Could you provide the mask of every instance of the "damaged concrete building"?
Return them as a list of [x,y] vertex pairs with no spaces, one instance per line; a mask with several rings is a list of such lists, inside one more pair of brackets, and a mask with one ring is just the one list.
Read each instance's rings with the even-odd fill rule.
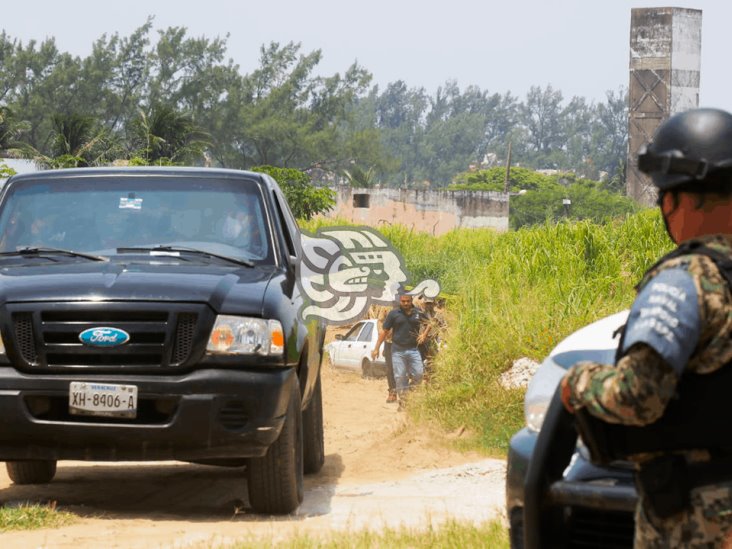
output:
[[385,224],[400,224],[419,232],[425,232],[437,236],[458,228],[489,228],[499,231],[507,231],[509,226],[509,194],[504,192],[388,189],[360,189],[340,186],[337,190],[337,203],[335,208],[329,212],[328,217],[343,219],[349,222],[378,228]]

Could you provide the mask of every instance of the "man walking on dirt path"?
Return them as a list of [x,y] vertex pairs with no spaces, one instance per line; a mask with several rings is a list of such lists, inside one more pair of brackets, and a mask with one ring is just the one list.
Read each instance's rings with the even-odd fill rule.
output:
[[401,407],[410,388],[421,383],[424,373],[423,361],[418,348],[418,338],[420,334],[424,317],[423,312],[414,307],[412,295],[402,294],[399,299],[399,307],[390,311],[383,323],[383,327],[379,335],[376,347],[372,353],[372,359],[376,359],[379,354],[379,348],[391,330],[392,340],[392,361],[397,393]]

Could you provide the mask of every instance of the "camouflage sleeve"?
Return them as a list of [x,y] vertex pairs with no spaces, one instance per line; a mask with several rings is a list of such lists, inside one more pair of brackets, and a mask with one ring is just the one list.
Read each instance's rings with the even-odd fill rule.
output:
[[674,393],[678,378],[672,367],[652,348],[644,344],[640,343],[630,348],[626,355],[615,365],[608,365],[589,362],[579,362],[567,372],[567,381],[570,388],[570,403],[575,409],[586,408],[590,413],[606,422],[640,426],[652,423],[660,417]]

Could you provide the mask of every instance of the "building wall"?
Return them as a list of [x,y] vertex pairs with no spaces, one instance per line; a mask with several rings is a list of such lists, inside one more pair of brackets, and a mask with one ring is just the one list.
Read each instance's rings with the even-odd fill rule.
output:
[[335,208],[328,213],[326,217],[344,219],[353,223],[376,227],[385,224],[401,224],[417,231],[440,235],[458,227],[473,228],[492,228],[502,232],[508,230],[509,197],[507,193],[478,191],[440,191],[385,189],[356,189],[348,187],[337,188],[337,203]]
[[626,185],[628,194],[645,205],[652,205],[655,201],[656,193],[648,178],[637,170],[637,156],[641,147],[650,141],[661,122],[673,114],[697,107],[700,77],[702,10],[675,8],[638,8],[631,11],[630,51],[629,118],[629,133],[628,164]]
[[13,169],[18,173],[26,173],[39,171],[38,165],[34,162],[30,160],[10,158],[0,158],[0,163],[3,163],[9,167]]

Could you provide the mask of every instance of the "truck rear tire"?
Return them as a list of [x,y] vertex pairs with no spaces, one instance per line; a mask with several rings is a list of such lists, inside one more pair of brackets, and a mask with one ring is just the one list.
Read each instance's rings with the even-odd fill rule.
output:
[[321,378],[319,374],[315,385],[309,406],[303,413],[304,461],[304,474],[313,474],[320,471],[324,463],[324,439],[322,393]]
[[273,514],[287,514],[295,511],[303,499],[304,492],[303,481],[303,442],[301,402],[299,387],[295,386],[292,391],[283,428],[278,438],[269,448],[264,457],[250,458],[247,463],[248,475],[248,492],[250,505],[256,513]]
[[49,483],[54,477],[56,472],[57,464],[56,460],[25,460],[21,461],[10,461],[6,462],[6,467],[8,475],[13,482],[20,485],[31,484],[40,484]]

